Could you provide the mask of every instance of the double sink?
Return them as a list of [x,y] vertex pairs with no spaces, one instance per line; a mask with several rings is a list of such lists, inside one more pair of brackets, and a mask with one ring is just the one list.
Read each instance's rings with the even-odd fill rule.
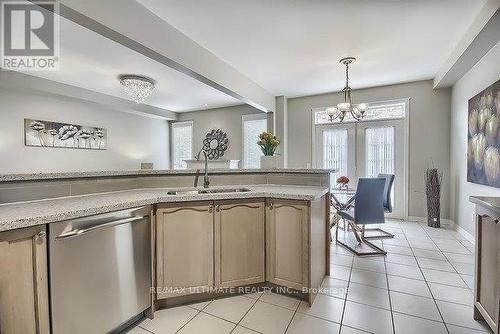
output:
[[168,190],[167,195],[179,195],[200,194],[208,194],[227,193],[231,193],[248,192],[251,190],[247,188],[216,188],[212,189],[206,188],[205,189],[197,190],[189,190],[169,191]]

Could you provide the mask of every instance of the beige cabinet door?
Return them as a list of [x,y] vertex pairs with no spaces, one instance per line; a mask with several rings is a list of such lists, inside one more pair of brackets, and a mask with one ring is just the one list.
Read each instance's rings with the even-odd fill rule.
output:
[[232,287],[263,282],[265,281],[265,237],[264,228],[265,216],[264,207],[265,205],[263,201],[250,201],[229,201],[220,203],[216,203],[215,228],[215,274],[216,286],[223,287]]
[[213,206],[209,203],[185,203],[175,207],[166,207],[157,209],[157,299],[176,296],[201,293],[214,286],[213,255]]
[[45,226],[36,227],[0,233],[0,334],[19,333],[32,334],[49,334],[50,330],[49,321],[47,267],[47,248],[45,230]]
[[306,202],[298,201],[276,200],[269,200],[266,209],[266,227],[267,243],[266,247],[267,257],[267,281],[276,284],[299,290],[304,287],[308,287],[309,276],[308,245],[308,225],[309,209]]

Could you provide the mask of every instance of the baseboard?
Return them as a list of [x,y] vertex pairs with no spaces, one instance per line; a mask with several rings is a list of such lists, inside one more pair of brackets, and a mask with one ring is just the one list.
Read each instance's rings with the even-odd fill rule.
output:
[[454,223],[455,227],[456,230],[468,241],[473,244],[475,244],[475,237],[459,225]]
[[[475,237],[459,225],[454,222],[454,221],[450,219],[446,219],[442,218],[441,220],[441,224],[444,225],[448,226],[459,232],[459,234],[463,236],[465,239],[473,244],[475,243]],[[409,216],[407,220],[413,222],[419,222],[426,223],[427,221],[427,217],[411,216]]]
[[[412,216],[408,216],[408,219],[406,220],[413,222],[418,222],[427,223],[427,217]],[[444,225],[451,226],[455,225],[453,221],[449,219],[441,218],[441,224]]]

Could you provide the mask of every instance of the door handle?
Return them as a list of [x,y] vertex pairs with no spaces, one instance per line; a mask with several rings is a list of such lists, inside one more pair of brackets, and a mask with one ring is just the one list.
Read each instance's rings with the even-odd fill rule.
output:
[[57,240],[63,240],[72,238],[80,236],[84,234],[100,230],[106,228],[112,227],[128,223],[144,219],[146,216],[141,216],[139,217],[134,217],[117,220],[97,225],[88,228],[82,229],[75,229],[64,233],[60,235],[55,238]]

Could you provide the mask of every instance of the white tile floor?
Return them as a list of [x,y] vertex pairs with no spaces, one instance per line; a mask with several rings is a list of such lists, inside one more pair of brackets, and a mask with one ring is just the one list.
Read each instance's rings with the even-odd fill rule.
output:
[[454,231],[446,228],[433,229],[419,223],[388,221],[384,228],[395,234],[395,238],[380,242],[389,254],[385,257],[360,258],[352,256],[349,252],[339,246],[332,245],[331,256],[331,274],[323,283],[324,292],[318,295],[312,307],[295,299],[270,293],[239,296],[158,311],[154,320],[145,320],[128,333],[137,334],[201,333],[234,334],[273,333],[295,333],[318,334],[325,333],[348,334],[376,333],[430,334],[489,333],[487,325],[473,320],[472,294],[474,268],[473,245]]

